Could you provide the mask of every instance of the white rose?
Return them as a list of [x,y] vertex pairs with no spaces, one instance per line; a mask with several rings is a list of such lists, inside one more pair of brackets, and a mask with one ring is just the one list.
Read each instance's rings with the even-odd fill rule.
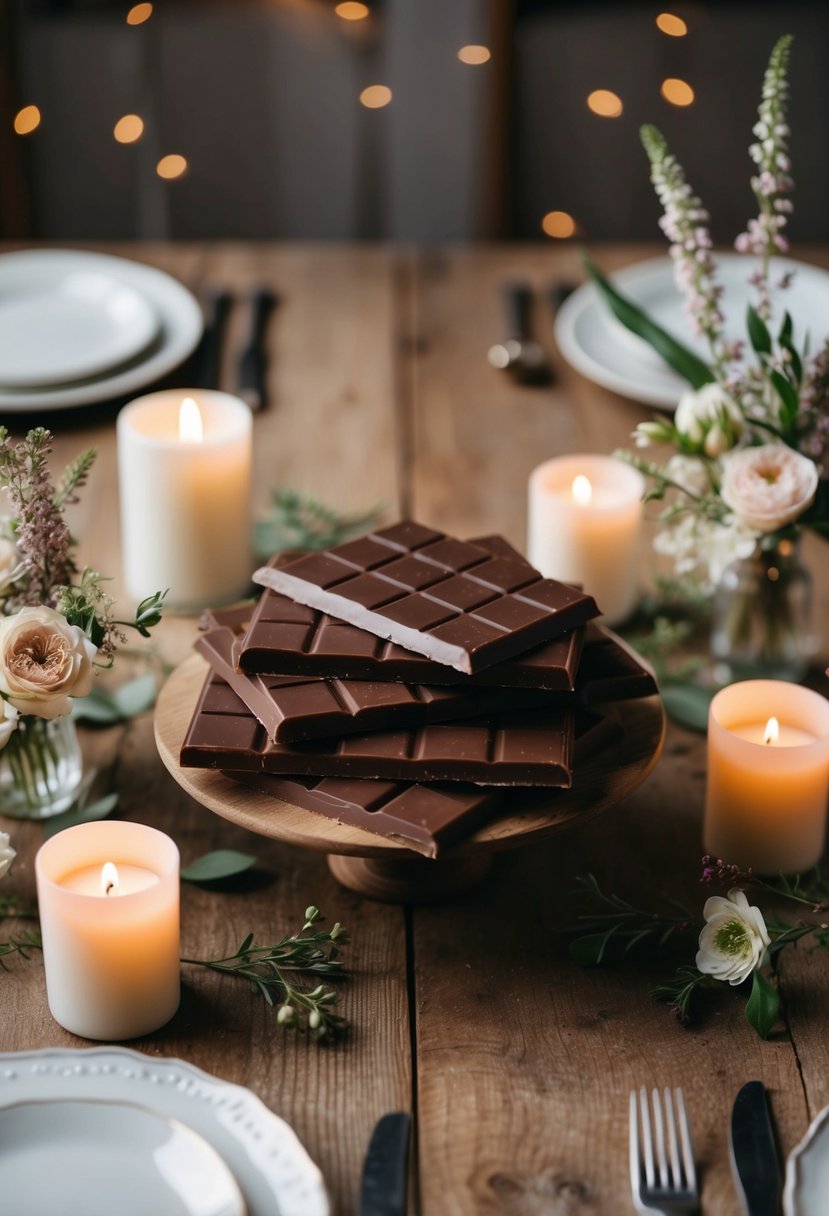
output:
[[8,834],[4,832],[0,832],[0,877],[4,876],[16,856],[16,851],[10,845],[10,838]]
[[813,502],[818,485],[818,472],[814,462],[782,444],[770,444],[726,454],[722,461],[723,471],[721,497],[743,524],[762,533],[772,533],[797,519]]
[[[738,406],[720,384],[710,382],[697,391],[689,390],[682,395],[675,411],[674,422],[676,429],[688,445],[713,457],[733,446],[745,430],[745,420]],[[706,442],[711,435],[710,443]]]
[[16,708],[7,701],[0,697],[0,750],[4,747],[13,732],[17,726],[18,712]]
[[761,911],[756,907],[750,905],[744,892],[736,887],[729,891],[727,898],[717,896],[709,898],[704,905],[703,914],[707,923],[700,934],[696,965],[701,972],[734,985],[739,984],[759,966],[770,943],[770,939]]
[[71,710],[70,697],[86,696],[90,691],[93,672],[92,663],[98,650],[79,627],[70,625],[62,615],[49,607],[25,607],[16,614],[0,619],[0,689],[7,697],[12,706],[22,713],[49,719],[68,714]]

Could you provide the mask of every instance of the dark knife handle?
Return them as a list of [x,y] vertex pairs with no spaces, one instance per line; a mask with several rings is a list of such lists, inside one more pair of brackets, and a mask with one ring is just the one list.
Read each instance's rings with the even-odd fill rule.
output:
[[558,281],[553,283],[549,289],[549,301],[554,317],[562,305],[576,289],[576,284],[566,281]]
[[266,375],[265,334],[270,314],[277,302],[275,294],[267,288],[259,288],[251,294],[248,338],[239,359],[238,372],[238,387],[240,394],[254,410],[262,408],[266,401]]
[[382,1116],[373,1131],[363,1169],[361,1191],[360,1216],[405,1216],[407,1205],[407,1172],[410,1119],[407,1113],[394,1112]]
[[214,389],[219,386],[222,341],[233,300],[232,295],[223,289],[208,294],[205,303],[205,325],[201,341],[196,351],[192,382],[195,387]]
[[503,286],[503,298],[508,336],[520,339],[530,338],[531,328],[531,315],[533,294],[532,289],[527,283],[513,283]]

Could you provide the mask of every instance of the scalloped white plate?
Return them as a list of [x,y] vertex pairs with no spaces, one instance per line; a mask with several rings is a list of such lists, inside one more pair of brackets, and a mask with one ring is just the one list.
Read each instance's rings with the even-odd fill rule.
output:
[[829,1107],[825,1107],[814,1119],[804,1137],[791,1153],[787,1161],[783,1202],[784,1216],[825,1216],[829,1210]]
[[[0,1053],[0,1114],[9,1107],[38,1103],[95,1103],[128,1104],[184,1125],[215,1150],[240,1187],[248,1216],[331,1216],[322,1176],[290,1127],[245,1088],[222,1081],[181,1060],[154,1058],[126,1048],[56,1049],[16,1053]],[[185,1207],[180,1210],[188,1216],[193,1209]],[[4,1147],[0,1138],[0,1155]]]

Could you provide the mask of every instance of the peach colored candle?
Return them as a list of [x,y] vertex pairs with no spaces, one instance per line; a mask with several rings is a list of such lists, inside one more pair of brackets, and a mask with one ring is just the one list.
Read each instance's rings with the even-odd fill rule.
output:
[[121,822],[79,824],[55,835],[43,845],[36,856],[36,873],[48,1001],[52,1015],[65,1029],[85,1038],[115,1041],[139,1037],[160,1028],[174,1015],[179,1003],[179,852],[171,838],[145,825]]
[[611,456],[577,455],[554,458],[538,466],[530,475],[528,514],[528,559],[543,575],[560,581],[579,583],[594,597],[606,623],[613,625],[627,618],[636,606],[644,481],[639,472]]
[[798,685],[772,680],[754,680],[733,684],[717,694],[710,706],[708,724],[708,775],[704,832],[705,850],[718,857],[761,874],[798,873],[816,864],[822,854],[829,789],[829,700]]
[[166,605],[173,610],[188,611],[237,599],[247,591],[252,567],[250,545],[250,496],[252,424],[251,410],[243,401],[225,393],[201,390],[157,391],[130,403],[118,414],[117,427],[123,561],[127,589],[137,599],[157,589],[169,588]]

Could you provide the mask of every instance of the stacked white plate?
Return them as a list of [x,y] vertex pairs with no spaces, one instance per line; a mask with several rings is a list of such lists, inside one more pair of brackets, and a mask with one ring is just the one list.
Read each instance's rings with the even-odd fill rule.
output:
[[193,295],[167,273],[124,259],[96,253],[60,250],[29,250],[0,255],[0,412],[20,413],[82,406],[125,396],[150,385],[182,363],[197,345],[203,329],[202,313]]
[[[567,299],[558,312],[555,331],[559,349],[570,364],[590,380],[617,393],[646,404],[672,409],[688,385],[660,359],[650,346],[615,320],[593,283],[583,284]],[[673,277],[673,264],[667,256],[635,264],[609,276],[620,291],[646,311],[654,321],[707,362],[711,358],[705,339],[694,337]],[[796,346],[801,350],[806,335],[810,333],[812,351],[823,342],[829,318],[829,272],[791,259],[775,259],[772,268],[772,282],[791,272],[794,280],[788,290],[773,292],[775,311],[771,326],[779,326],[785,310],[792,316]],[[756,292],[747,281],[757,265],[754,259],[733,253],[717,254],[718,280],[724,289],[721,305],[725,319],[724,330],[727,339],[746,339],[746,313],[748,304],[755,302]]]

